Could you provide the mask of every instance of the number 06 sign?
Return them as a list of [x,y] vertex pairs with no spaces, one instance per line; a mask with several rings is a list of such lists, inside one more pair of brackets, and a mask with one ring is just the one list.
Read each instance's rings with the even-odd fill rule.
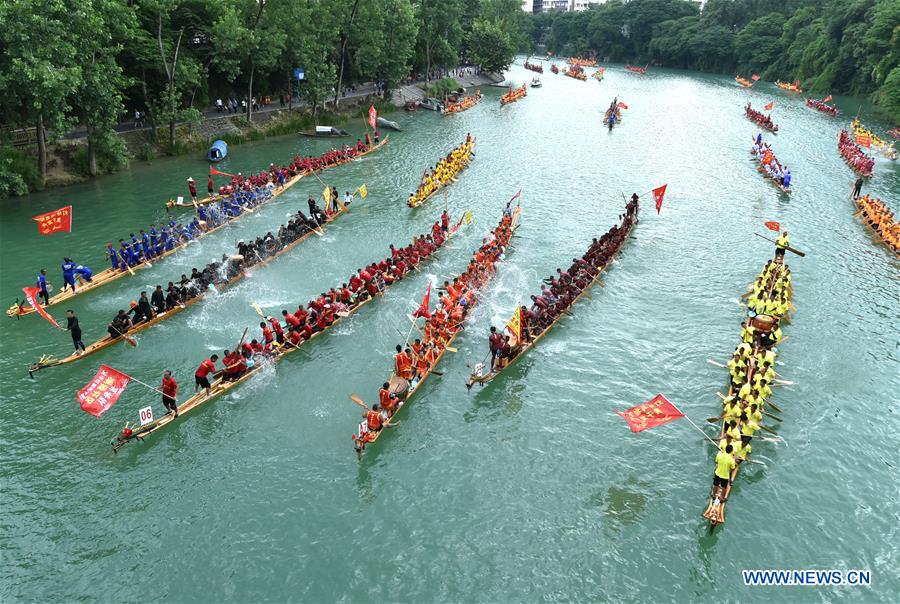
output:
[[153,412],[151,406],[147,406],[147,407],[140,409],[139,414],[141,427],[153,421]]

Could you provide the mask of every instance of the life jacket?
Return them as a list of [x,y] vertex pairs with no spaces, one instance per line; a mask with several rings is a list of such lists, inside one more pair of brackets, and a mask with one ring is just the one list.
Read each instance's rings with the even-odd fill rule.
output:
[[382,428],[382,424],[381,415],[378,411],[371,410],[367,412],[366,420],[367,424],[367,428],[371,431],[377,431]]

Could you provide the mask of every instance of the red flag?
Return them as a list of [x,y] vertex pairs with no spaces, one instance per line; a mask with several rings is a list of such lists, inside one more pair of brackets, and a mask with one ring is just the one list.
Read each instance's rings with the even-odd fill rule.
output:
[[628,109],[628,105],[623,102],[619,102],[616,106],[622,109]]
[[521,192],[521,189],[510,199],[510,203],[520,197],[522,190]]
[[211,166],[210,167],[210,174],[213,175],[220,175],[227,176],[232,178],[236,178],[236,176],[232,174],[216,170],[216,169]]
[[751,77],[751,80],[755,81],[754,82],[759,80],[760,78],[761,77],[757,74],[753,74]]
[[58,232],[71,232],[72,220],[72,205],[60,209],[31,218],[38,223],[38,227],[40,235],[49,235]]
[[132,378],[125,374],[106,365],[102,365],[91,381],[77,393],[76,397],[82,409],[98,418],[114,405]]
[[867,148],[871,148],[871,138],[867,135],[856,135],[856,141],[858,144]]
[[430,318],[431,314],[429,310],[430,302],[430,296],[432,284],[430,282],[424,296],[422,302],[417,310],[413,314],[414,317],[419,317]]
[[659,214],[663,201],[667,186],[667,184],[662,185],[662,186],[652,190],[652,193],[655,200],[656,204],[657,213]]
[[685,416],[676,407],[661,394],[657,394],[654,398],[647,402],[629,409],[623,412],[615,411],[625,419],[633,433],[640,432],[644,430],[668,423]]
[[773,101],[763,107],[767,111],[771,111],[774,107],[774,101]]
[[763,224],[768,228],[768,229],[775,232],[779,232],[780,230],[780,223],[776,221],[768,221]]
[[59,329],[63,329],[53,317],[49,315],[43,307],[37,302],[37,295],[40,290],[36,287],[27,287],[22,289],[26,299],[33,308],[46,320]]
[[830,94],[821,101],[825,103],[826,103],[832,100],[833,96]]
[[371,105],[368,114],[368,122],[374,131],[376,128],[378,114],[374,106],[375,105]]

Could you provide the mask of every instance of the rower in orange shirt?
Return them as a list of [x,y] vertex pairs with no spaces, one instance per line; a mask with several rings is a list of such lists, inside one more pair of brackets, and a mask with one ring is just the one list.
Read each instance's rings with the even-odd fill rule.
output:
[[383,409],[388,413],[388,417],[394,414],[397,402],[397,396],[390,391],[389,382],[385,382],[379,392],[379,403],[382,409]]
[[400,377],[407,380],[412,380],[414,376],[412,366],[412,359],[408,348],[404,353],[402,346],[398,344],[396,347],[395,362],[395,373]]

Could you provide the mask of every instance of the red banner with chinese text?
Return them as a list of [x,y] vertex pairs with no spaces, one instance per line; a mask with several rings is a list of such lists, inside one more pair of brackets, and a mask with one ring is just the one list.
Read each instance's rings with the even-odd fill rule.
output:
[[71,232],[72,220],[72,207],[71,205],[31,218],[38,223],[38,227],[40,235],[50,235],[57,232]]
[[633,407],[623,412],[615,411],[625,419],[633,433],[640,432],[644,430],[668,423],[684,416],[676,407],[660,393],[644,404]]
[[98,418],[114,405],[131,380],[131,377],[106,365],[102,365],[91,381],[77,393],[77,399],[82,409]]
[[368,122],[374,131],[376,128],[378,114],[376,109],[375,109],[374,105],[371,105],[368,114]]
[[28,287],[23,288],[23,292],[29,304],[46,320],[59,329],[63,329],[54,318],[47,313],[37,300],[37,295],[40,290],[36,287]]

